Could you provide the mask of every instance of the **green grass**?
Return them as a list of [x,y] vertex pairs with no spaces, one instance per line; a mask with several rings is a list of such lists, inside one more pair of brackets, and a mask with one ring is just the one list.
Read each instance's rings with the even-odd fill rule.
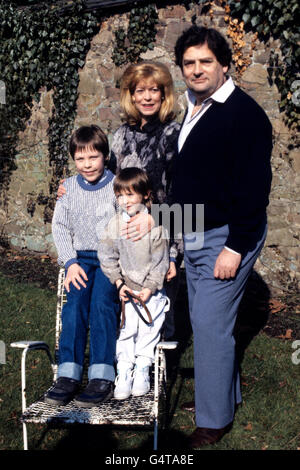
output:
[[[295,450],[300,448],[300,365],[292,364],[292,340],[283,340],[272,338],[261,332],[252,341],[245,352],[242,364],[242,382],[243,404],[238,408],[233,428],[218,444],[202,448],[206,450]],[[6,343],[6,364],[0,365],[0,450],[21,450],[23,445],[22,440],[22,426],[19,419],[21,414],[20,371],[21,351],[9,347],[11,342],[25,339],[46,341],[53,351],[54,344],[56,295],[53,291],[42,289],[30,284],[18,284],[0,274],[1,303],[0,312],[0,339]],[[73,450],[78,448],[96,450],[106,454],[152,451],[152,432],[144,429],[129,428],[125,429],[82,425],[61,429],[49,429],[45,426],[28,424],[29,448],[39,450]],[[180,356],[179,367],[173,370],[169,378],[169,398],[167,418],[168,426],[167,431],[161,431],[159,435],[159,452],[187,453],[185,446],[186,439],[195,427],[193,415],[180,410],[180,403],[193,398],[193,389],[194,381],[192,371],[193,363],[192,340]],[[27,374],[27,397],[28,403],[42,394],[51,383],[51,370],[45,352],[33,351],[28,353]]]

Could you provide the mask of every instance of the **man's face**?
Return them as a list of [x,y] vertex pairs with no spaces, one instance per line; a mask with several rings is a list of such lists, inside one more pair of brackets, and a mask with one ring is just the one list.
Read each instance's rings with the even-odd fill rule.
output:
[[182,70],[184,79],[187,86],[196,96],[201,101],[212,95],[216,90],[222,86],[226,79],[225,75],[228,70],[228,66],[223,66],[218,62],[216,57],[212,51],[208,47],[206,43],[204,44],[190,47],[184,52],[183,59]]

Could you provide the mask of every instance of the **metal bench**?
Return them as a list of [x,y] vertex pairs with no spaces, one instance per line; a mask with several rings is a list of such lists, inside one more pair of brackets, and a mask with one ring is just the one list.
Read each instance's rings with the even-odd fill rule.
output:
[[58,279],[58,296],[56,318],[56,331],[54,360],[46,343],[42,341],[20,341],[12,343],[11,347],[22,349],[21,370],[22,416],[24,450],[28,450],[27,423],[59,424],[83,423],[88,424],[128,426],[150,426],[154,428],[153,449],[157,451],[158,441],[159,407],[160,400],[165,399],[166,368],[165,349],[176,349],[177,342],[160,342],[156,348],[150,391],[142,397],[130,397],[125,400],[117,400],[113,398],[98,406],[87,408],[78,408],[73,401],[64,406],[50,405],[43,400],[44,395],[31,405],[27,406],[26,401],[26,358],[28,351],[37,350],[44,350],[49,358],[53,373],[53,382],[57,377],[57,364],[59,341],[61,329],[61,312],[66,299],[64,288],[64,269],[60,269]]

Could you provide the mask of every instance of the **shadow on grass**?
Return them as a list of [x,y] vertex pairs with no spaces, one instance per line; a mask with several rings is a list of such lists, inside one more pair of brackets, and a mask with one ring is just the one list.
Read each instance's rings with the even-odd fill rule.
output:
[[[99,451],[101,455],[109,456],[115,453],[127,454],[131,455],[135,453],[153,453],[153,427],[135,427],[102,426],[83,424],[76,424],[59,426],[49,424],[44,430],[39,439],[31,443],[31,450],[39,450],[43,447],[54,451],[83,450],[95,450]],[[174,453],[174,449],[187,449],[187,437],[181,432],[173,429],[171,430],[165,428],[159,430],[158,437],[158,452],[168,449]],[[53,430],[57,431],[62,428],[65,431],[63,436],[51,446],[51,439],[48,434]],[[128,441],[130,448],[124,449],[124,440]],[[131,444],[130,439],[135,439]]]
[[[253,339],[265,326],[268,320],[269,310],[270,290],[259,274],[253,271],[247,282],[246,289],[239,307],[234,331],[234,335],[236,343],[236,356],[241,375],[242,369],[242,364],[245,352]],[[176,338],[179,343],[176,351],[167,352],[167,366],[169,381],[167,395],[167,406],[166,427],[168,428],[171,424],[179,402],[181,393],[186,379],[194,378],[194,369],[180,367],[180,359],[185,351],[192,344],[192,330],[189,317],[187,291],[185,276],[181,276],[181,281],[176,303],[176,309],[177,315],[175,316],[176,332]],[[176,382],[180,379],[176,395],[172,397],[172,407],[171,404],[171,394]]]

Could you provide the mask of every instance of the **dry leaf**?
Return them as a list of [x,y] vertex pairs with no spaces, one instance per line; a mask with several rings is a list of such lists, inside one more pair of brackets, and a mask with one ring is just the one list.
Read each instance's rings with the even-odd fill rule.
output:
[[252,431],[253,425],[252,427],[252,423],[249,423],[243,428],[248,431]]
[[292,338],[292,334],[293,330],[291,329],[287,329],[285,335],[280,335],[276,337],[280,338],[285,339],[290,339]]
[[279,301],[274,299],[271,299],[269,302],[270,313],[271,312],[273,314],[277,313],[282,310],[286,308],[286,305]]

